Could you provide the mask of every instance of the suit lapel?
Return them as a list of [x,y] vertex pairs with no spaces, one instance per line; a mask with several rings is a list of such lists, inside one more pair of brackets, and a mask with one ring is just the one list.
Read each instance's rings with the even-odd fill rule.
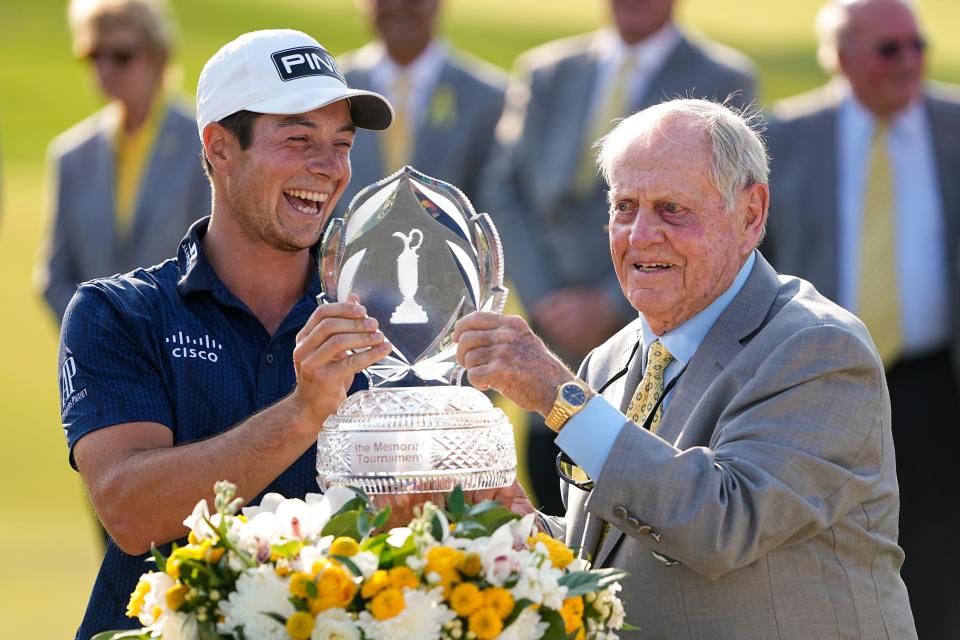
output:
[[89,262],[89,273],[104,274],[113,274],[118,244],[116,230],[115,195],[116,191],[115,172],[115,157],[110,118],[105,112],[100,131],[97,135],[89,172],[90,176],[96,176],[91,182],[94,187],[85,189],[88,198],[82,205],[86,212],[79,217],[87,231],[96,229],[96,233],[84,233],[91,246],[86,258]]
[[[684,432],[689,417],[716,377],[743,350],[742,341],[757,331],[765,320],[769,309],[775,301],[778,289],[777,273],[757,251],[755,265],[742,289],[733,299],[707,334],[677,385],[661,420],[658,436],[682,449],[686,447],[682,441],[690,439],[701,442],[707,439],[704,434],[688,434]],[[595,567],[603,566],[621,543],[624,533],[612,525],[596,556]],[[631,372],[642,368],[642,359],[639,353],[631,365]],[[626,389],[634,389],[639,382],[637,377],[637,382]],[[624,395],[629,396],[631,391],[624,391]]]
[[551,125],[563,135],[548,136],[554,141],[555,148],[551,161],[561,164],[552,179],[561,181],[562,188],[559,192],[564,192],[566,188],[575,177],[586,150],[585,145],[593,144],[594,140],[586,140],[588,124],[591,118],[590,109],[592,102],[597,74],[599,55],[598,41],[595,39],[584,54],[571,61],[570,68],[557,88],[556,100],[568,106],[558,111],[559,115],[556,123]]
[[445,157],[444,150],[449,144],[451,131],[461,123],[454,120],[444,123],[434,123],[433,105],[438,91],[453,91],[454,103],[453,113],[457,114],[459,105],[456,99],[459,88],[456,83],[456,71],[447,58],[424,106],[424,111],[416,127],[414,138],[415,145],[412,156],[421,170],[434,175],[442,168],[433,163]]
[[169,180],[183,143],[183,138],[176,136],[176,123],[172,117],[169,107],[165,107],[163,119],[144,171],[135,203],[134,217],[128,239],[124,243],[133,256],[141,255],[146,248],[139,246],[130,246],[130,242],[152,244],[153,231],[158,227],[169,224],[170,216],[166,194],[170,187]]

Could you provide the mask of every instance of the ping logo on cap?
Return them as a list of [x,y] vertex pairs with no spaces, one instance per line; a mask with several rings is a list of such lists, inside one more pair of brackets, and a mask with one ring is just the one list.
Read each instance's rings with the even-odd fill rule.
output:
[[321,75],[333,77],[346,84],[344,77],[333,58],[322,47],[298,47],[275,52],[271,56],[282,80],[287,81],[303,77]]

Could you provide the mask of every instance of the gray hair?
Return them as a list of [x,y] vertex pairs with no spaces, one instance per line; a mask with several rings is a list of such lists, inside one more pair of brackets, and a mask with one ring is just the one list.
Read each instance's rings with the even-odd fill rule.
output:
[[700,99],[676,99],[653,106],[624,119],[607,135],[597,143],[600,147],[597,160],[603,178],[610,185],[613,165],[628,146],[647,137],[664,125],[677,120],[691,121],[700,125],[711,144],[710,182],[721,196],[726,210],[731,211],[741,190],[753,184],[764,184],[768,183],[769,167],[767,151],[758,130],[762,128],[763,119],[758,111],[751,109],[738,111],[724,104]]
[[74,54],[78,57],[84,57],[90,54],[97,38],[114,29],[123,27],[136,29],[140,31],[147,46],[166,60],[171,56],[175,45],[177,30],[171,7],[166,0],[70,0],[67,11],[69,25],[72,33]]
[[[828,0],[819,10],[815,19],[815,32],[818,38],[817,59],[822,68],[829,73],[834,73],[838,70],[839,62],[839,50],[848,33],[851,14],[857,7],[866,4],[872,0]],[[894,0],[909,10],[912,14],[916,15],[916,3],[912,0]]]

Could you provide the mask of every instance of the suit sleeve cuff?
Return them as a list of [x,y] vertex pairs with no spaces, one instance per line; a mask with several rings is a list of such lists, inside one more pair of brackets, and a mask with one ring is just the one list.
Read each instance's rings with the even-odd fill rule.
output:
[[605,462],[620,431],[627,419],[624,415],[601,396],[594,396],[582,410],[568,420],[555,440],[556,444],[582,469],[592,478],[598,478]]

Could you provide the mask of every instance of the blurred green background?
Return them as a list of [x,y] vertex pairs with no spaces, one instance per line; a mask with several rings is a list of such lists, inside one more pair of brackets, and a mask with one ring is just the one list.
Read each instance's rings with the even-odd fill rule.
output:
[[[57,329],[33,288],[30,277],[47,221],[42,218],[44,151],[51,138],[98,108],[98,96],[85,63],[72,60],[63,0],[2,0],[0,7],[0,152],[2,156],[2,208],[0,230],[0,426],[7,445],[0,446],[0,488],[3,498],[0,531],[0,638],[72,638],[99,563],[99,546],[78,475],[69,468],[59,422],[56,374]],[[679,0],[681,23],[744,51],[759,64],[764,103],[818,86],[826,79],[815,63],[812,21],[820,0]],[[244,31],[281,26],[311,32],[335,55],[361,44],[369,33],[352,0],[198,0],[173,2],[181,25],[180,61],[185,92],[191,94],[203,62],[223,44]],[[457,45],[508,69],[518,52],[553,38],[589,30],[607,19],[604,0],[447,0],[441,30]],[[920,0],[921,14],[932,44],[929,58],[932,78],[960,82],[960,42],[953,33],[960,23],[960,4],[955,0]]]

